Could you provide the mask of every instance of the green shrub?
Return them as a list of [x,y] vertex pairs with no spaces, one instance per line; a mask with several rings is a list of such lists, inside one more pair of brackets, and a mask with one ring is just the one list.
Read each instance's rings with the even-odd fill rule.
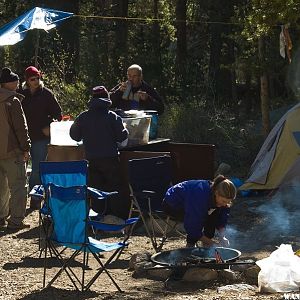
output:
[[166,112],[159,118],[159,136],[163,137],[167,137],[176,142],[206,144],[214,144],[216,147],[216,166],[221,162],[225,162],[231,165],[234,175],[239,176],[246,176],[250,166],[253,161],[258,150],[261,144],[261,136],[248,133],[253,125],[251,124],[238,125],[233,114],[225,108],[209,110],[201,102],[197,102],[178,104],[174,103],[170,106],[166,107]]

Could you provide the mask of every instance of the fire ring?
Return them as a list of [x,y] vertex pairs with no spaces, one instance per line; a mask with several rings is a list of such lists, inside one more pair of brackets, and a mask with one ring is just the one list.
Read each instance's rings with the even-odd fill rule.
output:
[[[159,252],[151,256],[151,261],[157,264],[168,267],[175,267],[194,264],[217,263],[218,256],[221,259],[223,263],[233,262],[241,256],[241,251],[231,248],[220,247],[216,247],[208,248],[200,247],[198,248],[181,248],[173,250]],[[218,254],[216,257],[216,253]]]

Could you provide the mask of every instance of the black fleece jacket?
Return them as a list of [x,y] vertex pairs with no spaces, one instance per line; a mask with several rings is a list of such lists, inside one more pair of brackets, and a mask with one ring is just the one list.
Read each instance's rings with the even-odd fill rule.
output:
[[91,159],[114,157],[119,155],[117,142],[123,142],[128,136],[128,130],[124,127],[122,119],[115,113],[108,109],[111,105],[110,99],[100,98],[92,98],[88,104],[89,108],[88,110],[81,113],[75,120],[70,129],[70,134],[71,138],[77,141],[82,141],[85,148],[86,158]]

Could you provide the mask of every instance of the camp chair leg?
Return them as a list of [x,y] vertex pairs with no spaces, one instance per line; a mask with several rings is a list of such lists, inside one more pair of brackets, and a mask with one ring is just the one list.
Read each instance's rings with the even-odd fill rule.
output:
[[[52,228],[52,224],[50,220],[46,218],[45,216],[43,221],[40,213],[39,216],[39,249],[40,253],[39,258],[41,257],[43,251],[46,249],[47,245],[47,240],[51,233]],[[42,245],[42,234],[44,234],[44,242],[45,244],[43,249]],[[52,258],[52,253],[50,250],[50,254]]]
[[[80,291],[79,290],[78,286],[77,286],[75,281],[69,273],[70,270],[71,272],[78,282],[81,284],[80,280],[78,278],[74,272],[68,267],[69,262],[73,260],[76,255],[77,257],[77,255],[80,250],[76,250],[71,256],[68,260],[63,263],[61,268],[51,280],[47,285],[46,288],[50,287],[61,274],[64,270],[68,276],[76,289],[76,290]],[[56,253],[59,255],[59,252]]]
[[[47,255],[47,251],[48,247],[46,245],[46,248],[44,250],[45,253],[43,254],[45,255],[44,258],[44,265],[43,280],[43,288],[45,288],[46,274],[47,263],[46,261]],[[42,253],[43,252],[40,252],[40,258]]]
[[[152,228],[153,234],[155,240],[156,248],[156,252],[160,252],[162,249],[165,243],[168,238],[168,231],[172,232],[174,230],[181,236],[185,237],[185,235],[181,233],[177,230],[175,229],[178,223],[176,221],[172,226],[170,223],[170,218],[169,216],[165,219],[158,216],[158,220],[163,222],[164,224],[161,225],[154,216],[150,213],[149,212],[149,217],[151,221]],[[154,225],[161,234],[163,236],[160,238],[160,242],[158,244],[158,238],[156,238]]]
[[82,276],[81,286],[81,290],[84,291],[85,273],[86,269],[88,265],[88,255],[87,251],[84,251],[83,256],[83,261]]
[[[144,225],[146,232],[147,236],[149,237],[155,252],[160,252],[167,238],[165,230],[163,230],[161,226],[155,219],[155,218],[151,212],[151,198],[148,198],[148,204],[149,210],[146,214],[150,224],[147,224],[145,216],[145,213],[143,213],[138,203],[136,202],[135,201],[135,205]],[[160,242],[158,242],[158,238],[156,237],[155,228],[155,227],[159,230],[162,235],[162,238],[160,238]],[[134,201],[135,200],[131,201],[134,202]],[[133,203],[132,206],[133,208]]]
[[120,251],[124,249],[125,248],[120,248],[104,263],[106,264],[103,264],[98,255],[92,252],[93,255],[96,260],[97,260],[101,267],[98,271],[89,282],[86,286],[85,289],[85,291],[89,290],[92,285],[100,275],[103,271],[104,271],[111,280],[119,292],[123,292],[116,282],[105,267],[117,256]]
[[[49,251],[53,250],[54,255],[62,267],[61,268],[54,278],[50,281],[46,287],[46,288],[52,285],[52,284],[59,276],[64,270],[72,282],[75,288],[79,291],[79,289],[76,284],[75,280],[72,278],[75,278],[78,283],[81,287],[82,291],[83,289],[83,283],[69,266],[70,261],[74,260],[75,257],[79,254],[82,249],[77,250],[66,260],[63,258],[61,254],[65,251],[66,248],[59,252],[55,247],[53,243],[49,242]],[[44,269],[44,283],[45,281],[46,269]],[[84,267],[86,265],[85,260],[83,263]],[[46,264],[46,260],[45,258],[45,262]],[[84,269],[82,269],[83,273]]]
[[[65,262],[66,267],[64,269],[70,279],[73,281],[72,278],[71,273],[73,276],[73,278],[75,278],[80,286],[82,286],[82,283],[78,277],[74,272],[69,266],[69,262],[75,259],[80,253],[82,249],[76,250],[66,262],[65,261],[61,254],[67,249],[65,248],[60,252],[57,251],[55,255],[57,256],[55,257],[59,257],[59,261],[62,265],[63,266],[62,262]],[[86,263],[84,259],[83,264],[83,266],[82,270],[85,270]]]
[[157,244],[150,232],[150,231],[147,225],[146,220],[143,214],[141,213],[140,215],[142,220],[147,234],[151,241],[153,247],[156,252],[158,252],[157,249]]
[[[149,216],[149,222],[151,223],[152,235],[149,239],[153,239],[155,244],[155,248],[154,248],[156,252],[160,252],[166,239],[167,239],[165,231],[161,228],[161,225],[157,222],[155,218],[151,212],[151,208],[148,214]],[[158,244],[158,239],[156,236],[155,228],[162,234],[162,238],[160,238],[160,242]],[[149,201],[149,207],[151,206],[150,203],[150,198]]]

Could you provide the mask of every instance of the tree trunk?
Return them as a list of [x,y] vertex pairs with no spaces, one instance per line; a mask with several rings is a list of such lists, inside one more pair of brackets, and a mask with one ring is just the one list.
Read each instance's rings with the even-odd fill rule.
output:
[[221,35],[222,27],[221,25],[216,23],[217,24],[210,24],[209,29],[210,27],[210,50],[209,71],[209,78],[211,86],[211,89],[213,93],[213,97],[217,98],[218,100],[218,83],[220,75],[220,68],[221,46]]
[[[162,72],[162,68],[161,51],[161,41],[160,30],[160,26],[158,21],[154,21],[152,27],[152,40],[153,50],[151,65],[152,65],[152,69],[155,70],[157,80],[154,81],[155,86],[161,90],[163,89],[162,85],[166,82],[163,80],[161,80],[162,76],[163,76]],[[153,10],[154,18],[157,19],[159,18],[159,1],[161,0],[154,0]]]
[[260,89],[261,107],[262,119],[263,133],[266,138],[267,136],[270,131],[270,127],[269,106],[269,97],[268,82],[268,78],[266,69],[264,65],[265,57],[265,44],[264,39],[262,36],[259,40],[259,46],[258,44],[259,50],[259,58],[262,68],[262,72],[260,78]]
[[230,24],[223,25],[222,23],[229,23],[234,13],[234,1],[230,0],[226,0],[226,6],[222,1],[212,0],[208,2],[209,21],[213,22],[209,25],[210,33],[209,31],[210,39],[210,52],[209,75],[214,95],[219,102],[224,103],[236,111],[236,105],[237,101],[235,87],[235,75],[232,69],[235,61],[234,48],[234,42],[232,36],[233,30]]
[[187,4],[187,0],[177,0],[176,5],[176,30],[177,28],[176,35],[177,39],[176,60],[176,79],[181,82],[185,77],[186,73],[186,64],[187,48],[186,25]]
[[[116,20],[116,24],[117,24],[115,32],[115,61],[118,63],[114,67],[116,74],[122,74],[124,69],[126,68],[128,63],[127,59],[128,49],[127,41],[128,37],[128,24],[126,20]],[[127,17],[128,15],[128,0],[114,0],[113,2],[114,8],[115,6],[114,12],[116,16],[121,17]]]

